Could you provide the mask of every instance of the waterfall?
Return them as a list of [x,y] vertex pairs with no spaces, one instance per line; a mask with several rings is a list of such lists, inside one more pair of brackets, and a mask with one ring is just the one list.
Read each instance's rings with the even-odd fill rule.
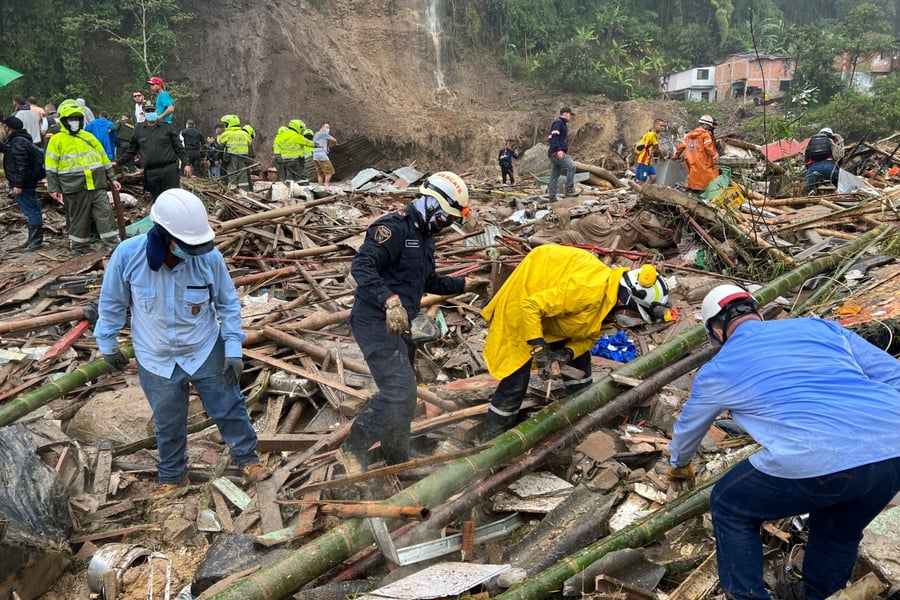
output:
[[435,61],[435,83],[438,92],[445,91],[446,88],[443,71],[442,56],[441,37],[442,33],[439,13],[440,7],[440,0],[426,0],[425,13],[426,27],[434,49]]

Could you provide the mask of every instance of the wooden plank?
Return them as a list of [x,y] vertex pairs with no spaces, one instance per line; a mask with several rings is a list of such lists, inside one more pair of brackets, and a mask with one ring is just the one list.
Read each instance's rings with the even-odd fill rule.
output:
[[6,293],[0,295],[0,306],[16,302],[22,302],[33,297],[41,287],[56,280],[59,276],[80,273],[92,267],[106,256],[108,249],[105,248],[76,257],[61,264],[44,275],[36,278],[20,286],[14,287]]
[[292,433],[294,434],[259,434],[257,438],[257,448],[259,452],[269,452],[292,451],[306,450],[317,442],[322,438],[321,434]]
[[269,533],[283,529],[284,525],[280,507],[276,502],[278,490],[276,483],[273,479],[269,478],[256,483],[256,497],[259,510],[260,520],[261,526],[264,533]]
[[668,596],[668,600],[703,600],[715,589],[718,584],[718,575],[716,561],[716,553],[714,550],[676,589],[673,593]]
[[[294,530],[294,537],[304,535],[312,530],[318,510],[318,505],[312,504],[301,508],[296,526]],[[319,483],[325,481],[328,469],[327,467],[320,467],[312,471],[308,483]],[[321,490],[312,490],[303,494],[300,499],[306,501],[315,501],[321,499]]]
[[214,488],[211,488],[211,494],[215,508],[216,513],[223,528],[223,532],[234,532],[234,523],[231,514],[224,496],[221,492]]
[[367,401],[371,395],[371,392],[363,392],[349,387],[327,377],[313,373],[287,362],[267,356],[261,353],[245,347],[243,351],[244,356],[251,358],[285,371],[299,375],[306,378],[328,386],[344,393]]
[[128,535],[135,533],[151,531],[161,531],[160,524],[151,523],[137,525],[101,532],[72,537],[68,541],[73,544],[78,543]]

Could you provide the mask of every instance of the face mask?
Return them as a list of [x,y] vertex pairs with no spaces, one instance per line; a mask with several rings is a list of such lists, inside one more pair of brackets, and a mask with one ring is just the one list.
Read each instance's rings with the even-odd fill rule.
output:
[[323,131],[328,135],[330,135],[330,128],[327,128]]
[[184,251],[180,246],[176,245],[175,249],[171,250],[170,249],[170,253],[177,258],[183,261],[185,261],[192,257],[191,255]]
[[149,112],[144,115],[147,122],[156,122],[158,118],[158,117],[157,113],[153,112],[151,113]]
[[72,119],[74,120],[68,120],[67,123],[69,130],[73,133],[75,133],[79,131],[80,125],[80,121],[76,119]]

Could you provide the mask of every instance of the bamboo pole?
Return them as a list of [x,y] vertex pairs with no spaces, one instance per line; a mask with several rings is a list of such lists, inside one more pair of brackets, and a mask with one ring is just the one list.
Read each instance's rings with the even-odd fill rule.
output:
[[[319,361],[330,360],[334,361],[335,357],[331,351],[325,348],[293,336],[271,326],[267,326],[262,329],[262,334],[279,344],[307,354]],[[417,386],[416,395],[422,400],[446,410],[452,411],[458,409],[457,405],[442,398],[428,389]],[[371,373],[367,365],[363,362],[342,357],[343,366],[351,371],[362,374],[370,375]]]
[[346,518],[376,518],[399,519],[410,521],[423,521],[429,518],[430,512],[427,506],[392,506],[371,502],[355,502],[343,503],[332,500],[323,501],[313,500],[277,500],[276,504],[289,505],[317,505],[320,512]]
[[83,306],[52,314],[38,317],[0,322],[0,334],[23,331],[45,327],[56,324],[72,321],[78,321],[86,319]]
[[218,227],[217,236],[227,231],[262,221],[266,221],[282,217],[289,216],[305,211],[308,208],[328,203],[337,199],[337,196],[330,196],[324,198],[293,205],[285,206],[274,209],[245,216],[221,223]]
[[[438,505],[478,475],[499,464],[503,464],[607,402],[622,389],[608,377],[604,377],[596,383],[560,401],[555,402],[528,420],[494,439],[492,446],[473,456],[457,460],[385,501],[389,505]],[[334,567],[373,541],[372,531],[359,520],[353,518],[294,551],[286,557],[268,564],[220,591],[212,597],[218,600],[269,600],[286,598],[302,586]],[[780,277],[757,291],[755,297],[764,305],[814,275],[830,268],[884,232],[886,228],[877,228],[832,254],[818,258]],[[679,359],[707,339],[702,325],[697,325],[678,337],[619,369],[619,375],[638,378],[650,375],[675,360]],[[642,534],[643,523],[625,530],[612,545],[637,542]],[[695,515],[704,512],[709,499],[702,494],[691,494],[694,504],[681,509],[686,514]],[[688,505],[687,498],[677,506]],[[669,527],[676,525],[669,517]]]
[[[11,424],[23,416],[59,397],[108,372],[113,368],[101,358],[80,367],[58,379],[14,399],[0,408],[0,427]],[[120,349],[123,355],[129,359],[133,357],[133,346],[127,346]]]

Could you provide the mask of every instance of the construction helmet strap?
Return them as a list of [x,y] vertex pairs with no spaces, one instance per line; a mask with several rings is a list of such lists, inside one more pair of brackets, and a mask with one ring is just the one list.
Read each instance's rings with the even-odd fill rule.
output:
[[712,322],[721,323],[722,329],[722,342],[724,343],[727,339],[729,327],[734,320],[745,315],[757,313],[758,304],[753,299],[745,299],[732,302],[725,306]]
[[429,190],[436,192],[452,207],[457,210],[461,211],[465,208],[460,204],[453,198],[449,196],[446,192],[435,185],[429,181],[424,184],[424,187]]

